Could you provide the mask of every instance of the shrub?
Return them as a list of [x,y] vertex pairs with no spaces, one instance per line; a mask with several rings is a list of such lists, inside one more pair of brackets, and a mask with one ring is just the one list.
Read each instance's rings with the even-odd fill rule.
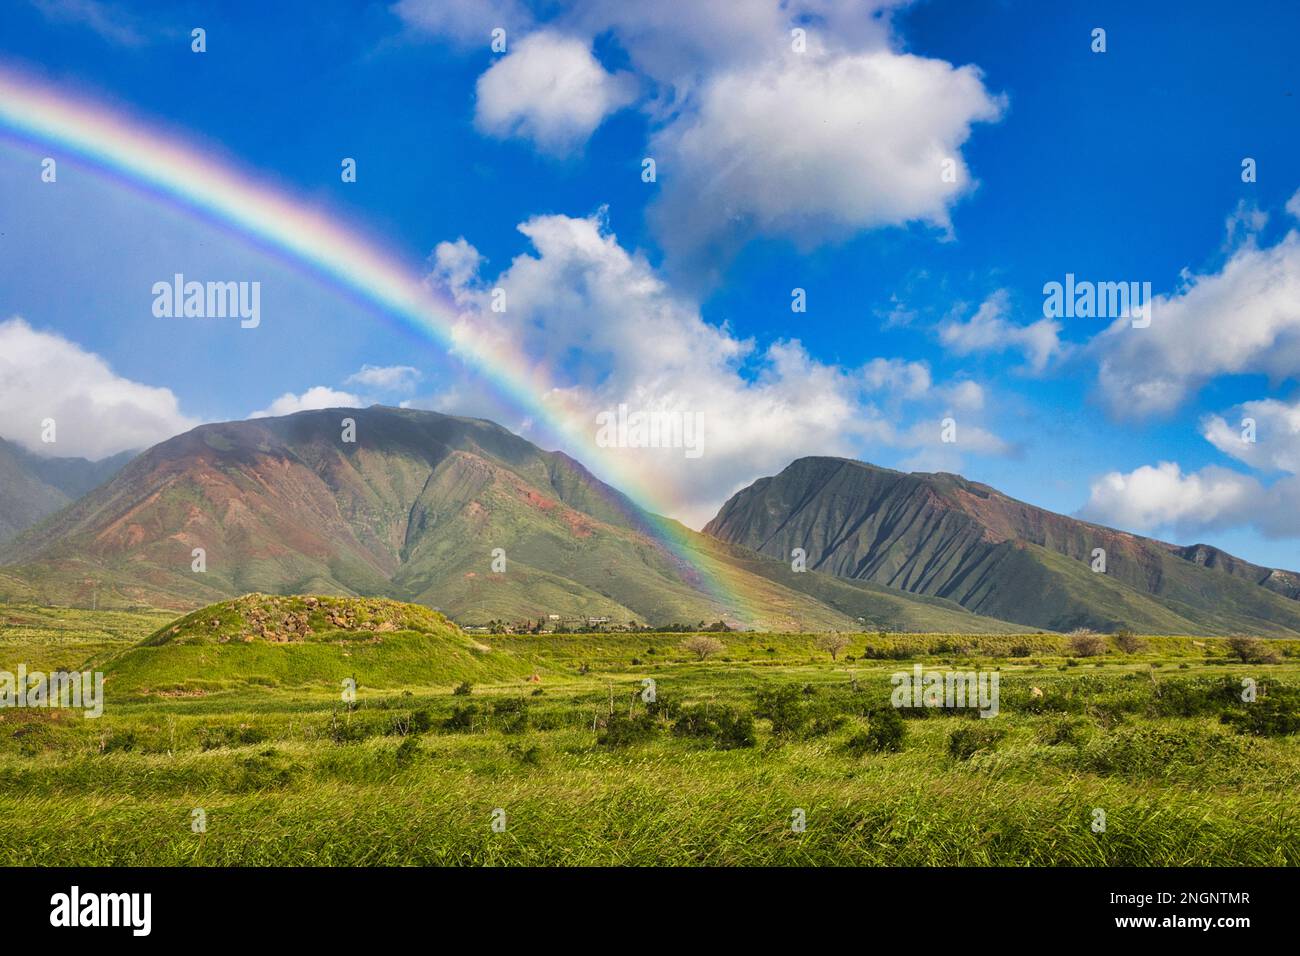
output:
[[1300,707],[1295,700],[1277,694],[1259,698],[1242,709],[1222,714],[1220,718],[1222,723],[1232,726],[1238,733],[1266,737],[1286,736],[1300,733]]
[[1080,628],[1071,632],[1067,637],[1069,646],[1076,657],[1092,657],[1104,653],[1106,644],[1102,636],[1089,629]]
[[775,736],[794,736],[804,727],[808,717],[802,703],[802,696],[798,688],[792,685],[787,685],[780,688],[760,690],[756,696],[755,716],[770,720],[772,727],[772,731]]
[[837,660],[838,654],[850,646],[851,642],[847,636],[839,633],[827,633],[818,636],[814,642],[814,647],[828,653],[833,661]]
[[613,748],[622,748],[646,741],[654,737],[657,728],[654,718],[648,713],[629,717],[616,712],[605,719],[603,730],[597,735],[597,745]]
[[369,735],[366,726],[359,720],[346,719],[340,720],[337,712],[332,712],[327,735],[332,742],[336,744],[356,743],[366,739]]
[[124,730],[110,733],[101,740],[101,753],[122,752],[130,752],[136,749],[138,741],[134,730]]
[[392,717],[387,733],[391,736],[399,736],[418,735],[429,731],[432,727],[432,718],[428,710],[421,710],[397,714]]
[[688,652],[694,654],[701,662],[710,656],[716,655],[725,649],[723,642],[715,638],[700,634],[689,637],[681,643],[681,647]]
[[501,732],[508,734],[519,734],[527,730],[529,725],[529,715],[526,702],[523,698],[497,700],[493,705],[493,713],[501,717]]
[[467,680],[463,681],[454,689],[453,694],[459,696],[469,696],[472,692],[472,684]]
[[1244,663],[1271,664],[1280,662],[1280,655],[1262,639],[1254,637],[1242,636],[1232,636],[1228,641],[1231,651]]
[[1127,654],[1132,654],[1137,653],[1145,649],[1146,642],[1134,634],[1131,630],[1125,629],[1121,629],[1115,635],[1115,641],[1120,650]]
[[1027,644],[1022,643],[1012,646],[1010,653],[1013,658],[1028,658],[1032,653],[1032,647]]
[[522,764],[535,766],[541,764],[541,748],[537,745],[523,745],[512,743],[507,745],[506,752]]
[[726,705],[712,705],[708,707],[698,705],[680,708],[680,714],[672,727],[674,735],[710,740],[716,748],[726,750],[755,746],[756,738],[753,717],[748,713]]
[[968,760],[977,753],[996,749],[997,744],[1005,735],[1004,731],[990,727],[982,723],[973,723],[954,730],[948,740],[948,751],[950,756],[958,760]]
[[1043,743],[1049,746],[1055,746],[1065,744],[1080,744],[1083,738],[1083,732],[1087,725],[1085,721],[1076,718],[1062,717],[1054,720],[1039,730],[1038,739]]
[[866,747],[874,752],[898,752],[902,750],[907,730],[904,719],[895,707],[881,707],[871,711],[868,717],[868,728],[862,736]]
[[454,732],[467,731],[472,730],[476,719],[480,713],[480,709],[477,704],[470,703],[462,706],[456,706],[451,715],[444,720],[442,724],[443,729]]
[[397,748],[394,755],[397,765],[403,767],[408,765],[414,761],[420,754],[420,747],[418,741],[412,737],[407,737]]

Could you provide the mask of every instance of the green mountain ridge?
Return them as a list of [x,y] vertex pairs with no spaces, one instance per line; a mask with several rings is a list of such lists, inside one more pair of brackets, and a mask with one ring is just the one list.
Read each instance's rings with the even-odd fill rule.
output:
[[[464,624],[545,616],[594,616],[651,624],[725,619],[739,626],[781,630],[858,629],[862,620],[910,631],[994,632],[1019,629],[1005,622],[979,617],[950,602],[920,599],[886,588],[841,582],[825,574],[793,575],[787,563],[758,556],[643,511],[565,454],[543,451],[492,422],[375,405],[201,426],[145,451],[107,483],[0,548],[0,595],[54,599],[86,606],[150,605],[186,610],[250,592],[382,597],[436,607]],[[726,586],[719,590],[699,569],[717,564]],[[356,442],[341,441],[344,418],[355,421]],[[193,571],[194,549],[202,549],[206,571]],[[497,548],[504,554],[505,571],[492,569]]]
[[[912,593],[943,597],[977,613],[1054,631],[1086,626],[1110,631],[1122,627],[1156,633],[1297,635],[1300,631],[1299,577],[1292,572],[1263,568],[1204,545],[1182,547],[1058,514],[1010,498],[990,487],[950,474],[903,473],[847,459],[813,457],[796,460],[777,476],[762,478],[733,496],[704,529],[709,535],[782,559],[795,548],[805,549],[809,567],[848,579],[873,582]],[[1091,570],[1095,548],[1106,552],[1106,573]]]

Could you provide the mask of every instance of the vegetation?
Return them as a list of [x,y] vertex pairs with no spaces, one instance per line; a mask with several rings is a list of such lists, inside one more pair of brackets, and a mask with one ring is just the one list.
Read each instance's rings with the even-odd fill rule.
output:
[[[75,859],[85,864],[282,865],[397,864],[831,864],[1300,865],[1300,641],[1269,640],[1277,663],[1244,662],[1228,639],[1145,636],[1133,651],[1111,642],[1082,667],[1058,670],[1077,651],[1065,635],[853,634],[835,661],[807,634],[729,634],[724,649],[702,660],[674,635],[466,635],[434,618],[425,630],[370,631],[359,604],[351,627],[298,640],[221,640],[202,613],[162,643],[138,644],[166,628],[155,614],[69,612],[21,606],[0,607],[0,669],[84,660],[108,673],[106,713],[98,721],[60,710],[0,710],[0,865]],[[892,674],[923,670],[995,671],[1001,676],[999,714],[890,706]],[[806,831],[789,828],[793,807],[806,810]],[[1104,834],[1090,829],[1094,807],[1108,815]],[[504,833],[489,826],[496,807],[509,814]],[[339,694],[345,676],[356,680],[354,701]],[[206,831],[192,830],[193,810],[204,810]]]

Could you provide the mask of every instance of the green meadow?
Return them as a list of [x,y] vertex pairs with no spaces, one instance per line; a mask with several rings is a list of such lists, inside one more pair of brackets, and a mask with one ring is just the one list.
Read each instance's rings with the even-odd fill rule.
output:
[[[230,602],[172,624],[171,614],[0,605],[0,670],[88,668],[105,672],[105,715],[93,720],[71,710],[0,709],[0,863],[84,865],[584,865],[1259,865],[1300,863],[1300,642],[1270,640],[1250,663],[1224,638],[1106,638],[1084,658],[1064,635],[853,634],[833,661],[814,635],[731,633],[705,658],[682,647],[687,635],[626,634],[494,636],[464,634],[431,611],[411,615],[383,603],[291,598],[264,612]],[[1000,684],[999,714],[984,720],[968,710],[891,708],[891,675],[920,663],[926,671],[997,672]],[[1241,699],[1246,678],[1254,682],[1255,700]]]

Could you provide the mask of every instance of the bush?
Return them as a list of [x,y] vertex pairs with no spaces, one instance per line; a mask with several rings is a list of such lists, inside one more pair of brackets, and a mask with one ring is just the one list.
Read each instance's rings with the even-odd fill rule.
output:
[[953,731],[948,740],[948,754],[956,760],[968,760],[980,751],[994,751],[998,743],[1005,735],[1004,731],[990,727],[982,723],[973,723]]
[[135,750],[138,742],[136,732],[132,730],[111,732],[101,740],[101,753],[124,752],[130,752]]
[[472,692],[472,684],[467,680],[463,681],[454,689],[453,694],[459,696],[469,696]]
[[1076,745],[1081,743],[1083,739],[1083,733],[1087,725],[1085,721],[1077,718],[1063,717],[1054,720],[1039,730],[1038,739],[1043,743],[1049,746],[1056,746],[1066,744]]
[[871,711],[868,716],[868,726],[867,730],[854,735],[848,743],[849,749],[859,755],[866,752],[898,752],[902,750],[907,730],[905,720],[895,707],[881,707]]
[[500,730],[507,734],[519,734],[527,730],[529,725],[529,715],[526,701],[522,698],[506,698],[495,702],[492,707],[493,713],[501,718]]
[[681,643],[681,648],[695,655],[701,662],[710,656],[716,655],[725,649],[723,642],[715,638],[700,634],[689,637]]
[[1232,726],[1238,733],[1264,737],[1288,736],[1300,732],[1300,708],[1296,700],[1278,695],[1269,695],[1245,705],[1244,709],[1221,714],[1221,723]]
[[778,688],[759,691],[756,697],[755,716],[770,720],[774,736],[792,736],[798,734],[807,722],[808,715],[803,705],[801,691],[791,684]]
[[1078,657],[1093,657],[1104,653],[1106,646],[1105,638],[1089,629],[1081,628],[1073,631],[1067,636],[1069,645],[1074,655]]
[[1132,654],[1137,653],[1145,649],[1146,642],[1127,629],[1122,629],[1115,634],[1115,641],[1120,650],[1127,654]]
[[598,735],[596,744],[612,748],[621,748],[644,742],[654,737],[657,727],[654,717],[648,713],[628,717],[620,713],[610,715],[605,721],[603,729]]
[[394,755],[396,763],[400,767],[405,767],[414,761],[421,753],[418,741],[412,737],[407,737],[397,748]]
[[519,744],[511,743],[506,746],[507,753],[516,759],[522,764],[535,766],[541,764],[541,748],[536,745],[523,746]]
[[751,747],[757,743],[753,717],[748,713],[726,705],[713,705],[706,707],[699,705],[692,707],[683,707],[673,726],[674,735],[710,740],[717,749],[726,750]]
[[335,744],[343,744],[356,743],[367,739],[371,734],[364,722],[359,719],[353,719],[349,716],[341,720],[337,711],[331,713],[330,721],[327,731],[328,738]]
[[1267,664],[1274,664],[1280,662],[1280,656],[1275,649],[1269,646],[1267,642],[1259,638],[1244,636],[1232,636],[1228,641],[1231,651],[1244,663]]
[[476,719],[480,713],[480,709],[477,704],[470,703],[462,706],[456,706],[453,710],[452,714],[443,721],[442,726],[444,730],[455,732],[472,730]]
[[391,718],[387,734],[391,736],[405,736],[422,734],[429,731],[432,727],[432,717],[428,710],[421,710],[397,714]]

